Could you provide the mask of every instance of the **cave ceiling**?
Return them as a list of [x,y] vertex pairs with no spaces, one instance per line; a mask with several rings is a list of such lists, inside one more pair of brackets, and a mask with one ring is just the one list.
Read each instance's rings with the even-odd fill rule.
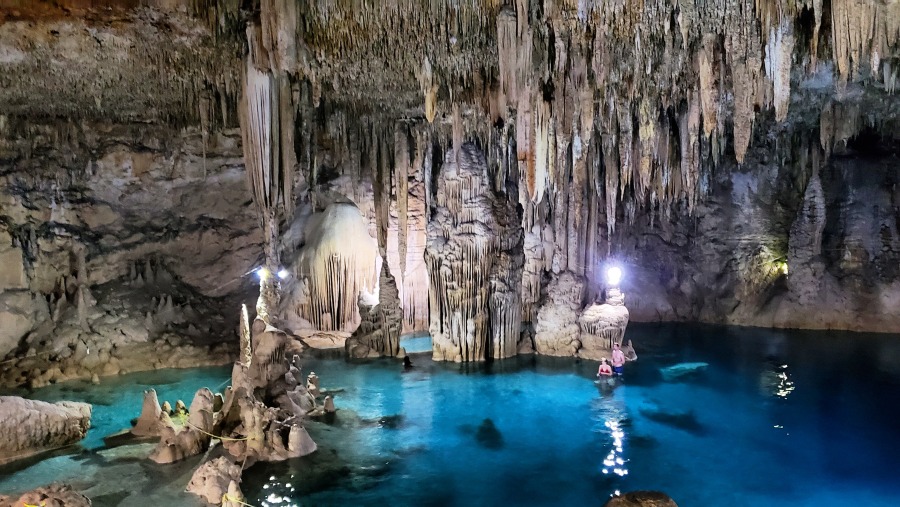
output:
[[[200,125],[205,130],[236,126],[246,61],[289,84],[293,96],[277,107],[301,110],[301,103],[311,105],[306,114],[321,119],[336,110],[348,111],[350,117],[424,120],[446,126],[464,121],[466,134],[508,124],[514,128],[519,160],[525,162],[527,193],[539,200],[541,176],[552,163],[552,145],[572,147],[603,137],[604,153],[616,151],[620,189],[635,182],[641,196],[652,187],[658,196],[674,193],[693,195],[697,179],[685,176],[704,159],[720,159],[725,153],[742,162],[760,123],[768,133],[787,130],[818,133],[824,150],[868,127],[895,143],[900,137],[900,101],[895,93],[900,72],[900,2],[893,0],[609,0],[336,0],[309,2],[286,0],[0,0],[0,114],[5,125],[35,120],[142,122],[177,126]],[[680,178],[687,192],[666,182]]]

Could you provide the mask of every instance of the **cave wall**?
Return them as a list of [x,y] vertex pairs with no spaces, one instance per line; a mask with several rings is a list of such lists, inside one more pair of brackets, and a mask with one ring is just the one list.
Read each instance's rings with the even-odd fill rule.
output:
[[[100,372],[116,349],[156,341],[204,340],[211,345],[232,341],[236,320],[230,306],[254,290],[255,281],[245,275],[257,262],[261,243],[256,214],[249,204],[237,130],[206,136],[196,129],[179,130],[135,124],[93,124],[16,122],[5,119],[0,139],[0,303],[0,356],[17,351],[17,356],[39,354],[41,360],[53,359],[61,369],[74,350],[107,352],[100,362],[88,360],[89,368],[76,364],[71,377]],[[203,361],[199,349],[191,361]],[[152,366],[156,354],[143,358]],[[5,372],[17,371],[13,363]]]
[[788,139],[777,139],[749,152],[745,166],[725,165],[714,175],[708,198],[700,202],[695,218],[637,216],[627,232],[614,236],[614,247],[627,269],[623,284],[633,321],[697,321],[751,326],[891,332],[900,332],[898,294],[897,252],[900,247],[896,141],[888,136],[867,148],[849,149],[827,156],[818,143],[793,143]]

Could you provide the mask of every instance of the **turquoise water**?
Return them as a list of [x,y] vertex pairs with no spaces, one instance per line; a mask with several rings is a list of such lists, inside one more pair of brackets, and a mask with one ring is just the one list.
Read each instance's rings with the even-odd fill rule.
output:
[[430,353],[432,350],[432,343],[430,335],[414,335],[400,338],[400,346],[404,348],[408,354],[421,353]]
[[[336,389],[337,419],[331,422],[311,422],[309,428],[321,451],[307,457],[282,463],[256,465],[247,473],[243,487],[253,505],[601,505],[614,492],[653,488],[667,492],[682,506],[775,506],[900,505],[900,481],[896,480],[900,442],[900,336],[797,332],[698,326],[631,326],[627,337],[633,340],[640,360],[627,365],[624,380],[613,385],[595,383],[596,362],[528,356],[487,365],[434,364],[424,355],[413,356],[414,368],[408,372],[392,359],[362,365],[330,360],[308,360],[303,371],[316,371],[324,388]],[[0,491],[18,490],[71,474],[94,475],[94,482],[103,482],[104,465],[128,458],[157,480],[164,472],[171,490],[184,489],[192,462],[169,474],[134,457],[116,457],[86,471],[83,456],[102,454],[102,435],[120,428],[140,411],[140,391],[155,384],[162,400],[180,397],[188,402],[196,387],[219,385],[229,375],[226,368],[134,374],[100,386],[53,387],[33,393],[44,399],[71,399],[106,403],[95,407],[95,424],[80,454],[59,457],[0,476]],[[661,370],[685,362],[707,363],[691,374],[666,380]],[[122,500],[122,494],[107,493],[96,505],[145,505]],[[185,497],[170,505],[196,505]]]

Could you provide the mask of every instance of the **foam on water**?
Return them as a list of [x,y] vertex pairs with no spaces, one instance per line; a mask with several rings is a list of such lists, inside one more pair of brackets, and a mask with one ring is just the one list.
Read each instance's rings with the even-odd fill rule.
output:
[[[900,337],[687,326],[630,326],[628,333],[638,352],[639,362],[627,364],[624,381],[595,384],[596,362],[527,356],[487,365],[432,363],[425,354],[413,356],[414,368],[407,372],[393,359],[361,365],[331,360],[308,360],[303,371],[316,370],[324,388],[336,389],[337,420],[333,424],[310,423],[309,428],[321,451],[308,457],[283,463],[255,465],[248,473],[243,487],[253,505],[599,505],[618,490],[655,489],[667,492],[682,506],[709,505],[764,506],[898,505],[900,485],[895,479],[900,433],[896,431],[900,396]],[[73,399],[107,403],[95,407],[95,424],[85,445],[97,454],[102,436],[118,429],[140,411],[140,392],[163,376],[169,383],[157,386],[161,399],[190,399],[193,390],[203,385],[219,385],[227,376],[227,369],[162,372],[119,379],[114,387],[80,385],[86,390],[55,387],[33,393],[43,399]],[[0,478],[0,491],[19,490],[80,472],[65,463],[78,461],[77,455],[54,458]],[[707,363],[704,367],[664,380],[661,370],[682,363]],[[166,483],[175,491],[189,479],[189,466]],[[105,482],[103,463],[89,469],[96,482]],[[109,495],[106,505],[125,505]]]

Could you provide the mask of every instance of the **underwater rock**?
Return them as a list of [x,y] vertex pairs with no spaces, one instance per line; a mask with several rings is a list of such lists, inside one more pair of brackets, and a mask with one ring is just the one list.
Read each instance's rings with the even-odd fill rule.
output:
[[486,418],[476,430],[475,439],[481,446],[488,449],[497,450],[503,448],[504,444],[502,435],[490,418]]
[[678,507],[674,500],[666,494],[655,491],[633,491],[612,498],[604,504],[604,507]]
[[241,476],[241,466],[227,458],[223,456],[205,462],[195,471],[187,487],[186,491],[200,497],[213,504],[218,504],[222,503],[223,496],[229,491],[229,487],[232,482],[240,482]]
[[369,427],[376,427],[394,430],[398,429],[404,425],[405,421],[405,417],[401,414],[395,414],[372,419],[363,419],[360,421],[362,425]]
[[642,416],[652,421],[691,433],[697,435],[701,435],[705,433],[705,429],[697,419],[693,411],[666,411],[654,406],[642,407],[639,411]]
[[0,441],[0,464],[18,460],[45,451],[61,448],[76,443],[84,438],[90,426],[92,408],[90,404],[65,401],[50,403],[10,396],[0,396],[0,433],[3,437]]
[[41,487],[25,493],[16,499],[8,496],[0,495],[0,507],[16,507],[29,506],[52,507],[91,507],[92,503],[90,499],[73,489],[72,486],[65,484],[53,484]]
[[709,365],[705,362],[684,362],[660,369],[660,372],[664,380],[671,381],[687,376],[695,374],[706,369]]

